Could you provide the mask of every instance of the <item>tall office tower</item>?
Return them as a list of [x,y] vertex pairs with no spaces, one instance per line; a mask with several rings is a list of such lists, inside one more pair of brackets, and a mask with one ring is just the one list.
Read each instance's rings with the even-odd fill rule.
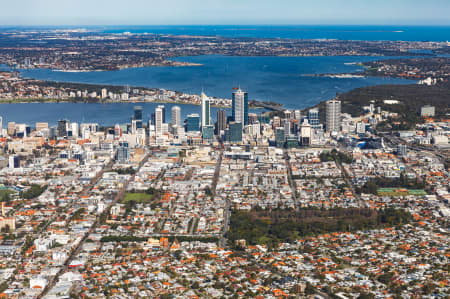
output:
[[131,122],[131,134],[135,134],[137,130],[138,129],[137,124],[139,121],[133,119]]
[[7,133],[10,136],[14,136],[16,129],[16,123],[14,122],[8,122]]
[[191,114],[187,116],[186,125],[186,132],[192,132],[199,131],[200,127],[200,116],[197,114]]
[[341,118],[341,102],[337,100],[331,100],[326,102],[326,126],[327,132],[339,132],[340,130]]
[[285,119],[289,119],[293,118],[293,114],[292,111],[288,110],[284,110],[286,111],[283,111],[284,117]]
[[159,105],[159,106],[162,110],[162,117],[163,123],[166,123],[166,109],[164,105]]
[[141,106],[135,106],[134,109],[134,119],[137,120],[141,120],[142,122],[143,116],[142,118],[143,114],[143,107]]
[[217,130],[216,134],[219,135],[226,130],[227,120],[226,110],[222,109],[221,109],[217,111]]
[[71,136],[75,138],[78,138],[79,134],[79,127],[78,123],[74,123],[76,122],[70,124],[69,129],[71,132]]
[[243,92],[240,88],[235,90],[234,90],[232,94],[232,118],[236,123],[240,123],[244,125],[243,126],[248,124],[248,92]]
[[128,142],[119,142],[119,145],[117,149],[116,156],[116,161],[117,161],[121,163],[125,163],[129,161],[130,159],[130,153],[129,146]]
[[211,102],[209,98],[202,92],[201,95],[201,114],[202,112],[201,125],[202,127],[209,126],[210,126],[211,122],[210,111],[210,104]]
[[36,122],[35,127],[36,127],[36,131],[38,132],[43,130],[48,129],[48,123],[44,122]]
[[163,105],[158,105],[156,109],[155,110],[155,128],[156,134],[162,134],[163,130],[164,116],[165,109]]
[[289,120],[290,119],[285,119],[284,122],[284,131],[285,137],[288,137],[291,133],[291,124]]
[[294,118],[298,121],[300,121],[302,116],[301,115],[301,110],[298,110],[298,109],[294,111]]
[[227,141],[233,143],[237,143],[242,142],[242,135],[243,127],[242,123],[232,122],[229,125],[229,129],[227,130],[228,134],[227,133],[226,139]]
[[116,124],[114,128],[114,135],[115,137],[119,137],[123,134],[121,134],[122,132],[119,124]]
[[209,142],[213,141],[214,137],[214,126],[210,125],[206,126],[202,126],[202,139]]
[[10,155],[9,158],[9,168],[13,169],[14,168],[19,168],[20,166],[20,159],[18,155]]
[[305,119],[301,125],[300,132],[300,142],[302,146],[309,146],[311,143],[312,135],[311,126],[308,121],[308,119]]
[[68,121],[66,120],[59,120],[58,123],[57,131],[58,137],[63,137],[67,136],[68,125]]
[[101,91],[101,97],[102,99],[106,99],[108,95],[107,89],[105,88],[104,87]]
[[174,126],[181,126],[181,108],[178,106],[173,106],[171,110],[171,124]]
[[151,113],[151,117],[150,121],[149,121],[151,125],[155,125],[155,119],[156,121],[155,113]]
[[313,129],[319,128],[320,126],[319,110],[317,108],[313,108],[308,111],[308,115],[307,116],[309,123]]
[[286,137],[285,136],[285,131],[283,127],[279,127],[275,129],[275,138],[276,146],[279,147],[284,147]]
[[135,106],[134,109],[134,116],[132,120],[132,123],[134,120],[136,128],[137,129],[142,128],[142,110],[143,110],[142,106]]

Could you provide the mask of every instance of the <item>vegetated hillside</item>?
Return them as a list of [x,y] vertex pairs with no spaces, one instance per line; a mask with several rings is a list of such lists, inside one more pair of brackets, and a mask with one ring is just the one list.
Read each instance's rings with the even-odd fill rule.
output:
[[[420,107],[428,104],[436,107],[437,116],[443,116],[450,111],[450,82],[446,81],[433,86],[427,86],[415,84],[407,85],[381,85],[359,88],[343,94],[339,96],[342,102],[343,107],[343,111],[356,115],[362,113],[362,106],[369,105],[373,99],[376,106],[380,106],[384,109],[403,114],[418,113]],[[390,105],[382,103],[385,100],[399,100],[401,103],[397,105]]]
[[[342,112],[349,113],[353,116],[358,116],[364,113],[362,106],[368,106],[373,100],[376,107],[381,106],[383,110],[399,113],[400,118],[398,120],[404,122],[403,130],[413,127],[417,123],[424,122],[419,113],[420,106],[429,105],[436,106],[436,118],[447,118],[450,111],[450,81],[445,81],[433,86],[427,86],[415,84],[405,85],[381,85],[358,88],[338,96],[342,103]],[[319,104],[320,114],[322,121],[325,122],[325,102]],[[393,105],[385,104],[383,100],[397,100],[401,103]]]

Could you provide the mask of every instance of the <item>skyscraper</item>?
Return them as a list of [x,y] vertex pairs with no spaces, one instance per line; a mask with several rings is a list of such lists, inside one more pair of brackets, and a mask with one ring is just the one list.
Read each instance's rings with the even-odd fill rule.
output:
[[243,142],[242,141],[242,135],[243,127],[242,123],[232,122],[229,125],[228,133],[226,138],[228,142],[235,143]]
[[186,125],[186,132],[192,132],[199,131],[200,127],[200,116],[197,114],[191,114],[187,116]]
[[327,132],[339,132],[340,130],[341,118],[341,102],[337,100],[331,100],[326,102],[326,126]]
[[164,105],[160,105],[160,106],[162,110],[162,119],[163,123],[166,123],[166,110]]
[[104,87],[101,91],[101,97],[102,99],[106,99],[107,97],[107,89],[105,88]]
[[219,135],[223,131],[225,131],[227,123],[227,119],[226,110],[222,109],[221,109],[217,111],[217,130],[216,134]]
[[301,145],[305,146],[309,146],[311,143],[311,137],[312,135],[311,126],[308,121],[308,119],[304,119],[303,123],[301,124],[300,133],[300,141]]
[[178,106],[173,106],[171,110],[171,124],[174,126],[181,126],[181,108]]
[[163,130],[164,117],[163,117],[165,110],[165,109],[164,105],[158,105],[156,109],[155,110],[155,128],[156,134],[162,134]]
[[59,120],[58,123],[58,127],[57,129],[58,133],[58,137],[63,137],[67,136],[68,122],[67,120]]
[[116,161],[120,162],[121,163],[125,163],[129,161],[130,157],[130,152],[128,142],[120,142],[116,153]]
[[143,118],[142,117],[143,114],[142,113],[143,109],[142,106],[135,106],[134,109],[134,119],[137,120],[141,120],[141,122]]
[[243,126],[248,124],[248,92],[243,92],[240,88],[235,90],[234,90],[232,94],[232,119],[237,123],[241,123]]
[[201,104],[202,116],[201,123],[202,127],[208,126],[211,124],[210,117],[210,100],[202,91],[201,98]]
[[134,109],[134,120],[136,123],[136,128],[142,128],[142,110],[143,110],[142,106],[135,106]]
[[275,138],[276,146],[279,147],[284,147],[285,143],[286,136],[285,135],[285,131],[283,127],[277,127],[275,131]]
[[301,110],[298,110],[298,109],[294,111],[294,118],[299,121],[300,121],[302,116],[301,114]]
[[207,125],[209,126],[202,126],[202,139],[209,142],[213,141],[214,137],[214,127],[211,125]]
[[315,129],[320,127],[320,124],[319,111],[317,108],[313,108],[309,110],[308,113],[307,117],[310,125],[311,125],[311,128]]

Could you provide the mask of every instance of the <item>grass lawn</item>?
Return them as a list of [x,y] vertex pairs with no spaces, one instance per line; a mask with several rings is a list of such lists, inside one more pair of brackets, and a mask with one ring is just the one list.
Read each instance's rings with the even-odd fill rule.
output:
[[126,193],[126,194],[123,200],[122,199],[122,203],[126,203],[130,201],[133,201],[137,203],[150,203],[152,200],[152,196],[151,194],[143,193]]
[[406,196],[410,195],[421,196],[428,194],[422,189],[413,189],[395,188],[379,188],[377,191],[378,195],[383,196]]

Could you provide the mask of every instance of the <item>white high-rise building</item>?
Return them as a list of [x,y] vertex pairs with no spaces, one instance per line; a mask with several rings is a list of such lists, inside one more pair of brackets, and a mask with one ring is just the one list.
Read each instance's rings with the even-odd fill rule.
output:
[[155,130],[157,135],[161,135],[163,132],[163,128],[164,118],[163,114],[165,109],[164,110],[164,105],[159,105],[155,110]]
[[171,110],[171,124],[174,126],[181,126],[181,108],[178,106],[173,106]]
[[341,102],[337,100],[331,100],[326,102],[326,126],[327,132],[331,133],[336,132],[336,133],[340,131],[341,117]]
[[366,124],[363,122],[358,122],[356,125],[356,132],[359,134],[364,134],[366,131]]
[[202,91],[201,96],[201,105],[202,113],[201,126],[203,127],[211,125],[210,114],[210,104],[211,102],[209,97],[207,97]]
[[78,123],[74,122],[70,124],[70,130],[72,131],[72,135],[75,139],[76,138],[79,136],[79,127]]
[[102,99],[106,99],[108,94],[106,87],[105,89],[104,87],[101,91],[101,97]]
[[301,124],[300,131],[300,139],[301,145],[305,146],[309,146],[311,144],[312,136],[312,131],[311,126],[308,121],[308,119],[304,119],[303,123]]
[[244,125],[246,124],[245,120],[246,104],[246,98],[247,96],[245,92],[243,92],[239,87],[239,89],[233,92],[232,95],[232,116],[233,120],[237,123],[240,123]]

